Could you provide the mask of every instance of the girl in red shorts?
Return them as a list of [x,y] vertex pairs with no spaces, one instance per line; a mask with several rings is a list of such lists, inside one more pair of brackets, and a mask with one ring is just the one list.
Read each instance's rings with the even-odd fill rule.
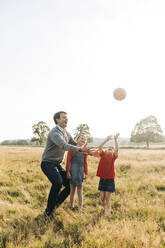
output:
[[[115,192],[115,180],[114,182],[115,174],[115,169],[114,167],[115,161],[118,156],[118,144],[117,139],[119,135],[119,133],[118,133],[114,136],[108,136],[100,145],[98,148],[97,154],[99,154],[100,159],[96,175],[101,178],[100,179],[98,189],[100,190],[100,194],[101,202],[103,203],[105,216],[106,216],[109,214],[111,206],[110,203],[110,197],[111,193]],[[103,146],[110,140],[113,138],[114,137],[115,145],[115,147],[110,146],[105,150],[103,150]]]

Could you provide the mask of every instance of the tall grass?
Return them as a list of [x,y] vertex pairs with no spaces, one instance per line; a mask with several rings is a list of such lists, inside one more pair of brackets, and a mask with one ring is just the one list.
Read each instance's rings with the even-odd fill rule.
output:
[[139,248],[143,247],[148,248],[165,248],[165,150],[123,149],[119,151],[119,158],[116,162],[116,193],[112,195],[112,213],[106,219],[103,214],[103,209],[99,200],[99,193],[97,189],[99,178],[95,177],[98,162],[98,158],[88,157],[89,173],[88,177],[84,185],[84,214],[80,215],[77,211],[73,212],[69,209],[69,198],[58,208],[54,214],[54,219],[50,221],[44,217],[43,213],[45,207],[50,186],[49,182],[40,169],[40,161],[43,148],[17,147],[0,147],[0,248],[63,248],[67,247],[98,248],[117,247],[130,248]]

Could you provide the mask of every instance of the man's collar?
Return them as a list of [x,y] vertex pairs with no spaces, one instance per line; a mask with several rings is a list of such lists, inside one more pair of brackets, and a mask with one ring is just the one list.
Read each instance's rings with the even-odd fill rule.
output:
[[63,133],[67,131],[58,125],[56,125],[60,131],[64,132]]

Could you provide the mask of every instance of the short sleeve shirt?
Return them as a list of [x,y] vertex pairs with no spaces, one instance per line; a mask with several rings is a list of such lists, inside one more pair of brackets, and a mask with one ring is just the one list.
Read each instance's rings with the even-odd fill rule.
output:
[[116,159],[119,156],[115,155],[112,158],[112,155],[107,153],[103,151],[100,154],[101,159],[100,160],[97,171],[97,174],[96,175],[101,178],[108,179],[114,179],[115,177],[115,172],[114,163]]

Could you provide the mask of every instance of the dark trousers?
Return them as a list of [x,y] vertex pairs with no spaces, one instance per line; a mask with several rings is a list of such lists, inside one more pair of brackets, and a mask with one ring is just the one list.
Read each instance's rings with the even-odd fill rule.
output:
[[[54,209],[55,208],[59,206],[68,196],[70,193],[70,186],[69,181],[66,177],[66,172],[64,168],[59,164],[61,163],[55,163],[44,161],[42,161],[41,166],[41,168],[44,173],[52,184],[49,194],[48,199],[46,211],[49,214],[51,214]],[[61,191],[62,186],[64,186],[64,189]]]

